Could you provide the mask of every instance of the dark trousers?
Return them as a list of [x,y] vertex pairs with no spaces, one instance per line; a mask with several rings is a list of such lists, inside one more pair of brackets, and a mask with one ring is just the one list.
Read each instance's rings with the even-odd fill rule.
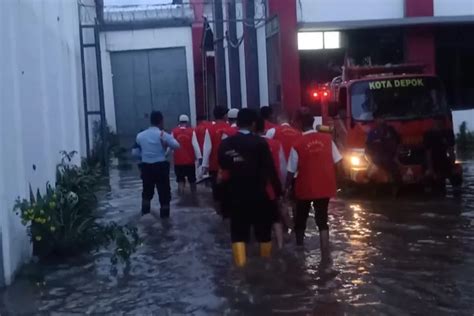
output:
[[273,215],[270,209],[265,207],[268,203],[267,201],[257,200],[257,199],[253,201],[233,203],[231,212],[230,213],[230,217],[231,239],[232,243],[239,242],[244,242],[248,243],[250,241],[251,231],[252,227],[253,227],[255,238],[259,243],[265,243],[271,241]]
[[190,165],[175,165],[174,170],[175,168],[175,173],[177,182],[180,183],[184,183],[187,179],[190,184],[192,184],[196,183],[196,169],[194,164]]
[[209,171],[209,174],[211,178],[211,184],[212,194],[214,201],[219,201],[219,190],[217,182],[217,179],[218,171]]
[[296,236],[298,242],[302,242],[307,225],[307,221],[311,207],[312,203],[314,208],[315,214],[315,220],[318,227],[319,231],[328,230],[328,212],[329,198],[322,198],[324,199],[306,200],[296,200],[296,209],[294,221],[295,227],[294,227]]
[[155,187],[158,193],[160,205],[162,207],[169,207],[171,199],[170,180],[170,167],[169,162],[160,162],[151,164],[143,163],[141,166],[141,176],[143,185],[143,189],[142,196],[143,200],[152,200],[154,193]]

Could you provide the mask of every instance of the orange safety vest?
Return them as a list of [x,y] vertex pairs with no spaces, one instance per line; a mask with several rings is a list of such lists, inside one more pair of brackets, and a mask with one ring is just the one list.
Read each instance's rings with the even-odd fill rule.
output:
[[[280,157],[281,143],[278,141],[273,139],[265,138],[269,146],[272,156],[275,169],[280,179],[279,169],[280,171]],[[274,200],[276,199],[276,195],[273,188],[271,184],[267,184],[266,191],[268,196],[270,200]]]
[[226,130],[228,130],[230,127],[228,123],[223,121],[218,121],[214,124],[209,126],[207,130],[209,131],[212,147],[209,160],[209,171],[218,171],[218,150],[220,145],[222,141],[222,137]]
[[174,151],[174,164],[179,166],[182,165],[194,165],[196,159],[194,150],[192,142],[193,133],[193,129],[189,127],[182,127],[178,126],[172,130],[173,135],[180,145],[180,148]]
[[275,128],[275,134],[273,138],[274,139],[280,141],[283,147],[283,149],[285,154],[285,158],[288,160],[290,153],[291,149],[297,140],[301,137],[302,133],[298,130],[288,125],[280,125],[276,127]]
[[202,121],[196,126],[195,131],[198,143],[200,147],[201,153],[203,152],[203,146],[205,137],[205,133],[208,128],[208,127],[212,125],[212,123],[208,121]]
[[332,153],[332,139],[330,135],[321,133],[309,133],[311,134],[302,135],[293,147],[296,151],[298,155],[298,174],[295,183],[295,197],[300,200],[310,200],[324,198],[330,198],[335,196],[337,188],[335,166]]

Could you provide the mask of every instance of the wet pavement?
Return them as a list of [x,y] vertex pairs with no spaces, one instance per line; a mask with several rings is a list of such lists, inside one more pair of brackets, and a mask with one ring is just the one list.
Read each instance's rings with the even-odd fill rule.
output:
[[[222,221],[212,209],[208,189],[200,187],[199,200],[194,200],[188,196],[173,200],[172,219],[163,221],[151,216],[139,219],[138,215],[140,183],[135,170],[123,171],[111,170],[110,191],[103,196],[101,204],[105,220],[114,220],[122,223],[131,222],[139,227],[144,243],[129,265],[112,268],[109,262],[110,252],[104,251],[85,258],[75,258],[63,264],[47,264],[38,268],[44,276],[44,284],[34,279],[31,274],[23,272],[12,286],[2,291],[0,315],[80,315],[87,314],[110,315],[334,315],[474,315],[474,161],[464,163],[465,175],[464,193],[459,199],[452,196],[437,199],[409,197],[372,199],[367,197],[338,198],[331,203],[331,233],[334,264],[331,270],[321,264],[316,226],[311,220],[304,251],[296,251],[291,238],[283,250],[268,261],[257,258],[257,248],[250,247],[248,266],[243,270],[233,269],[229,242],[228,223]],[[153,210],[159,211],[156,203]]]

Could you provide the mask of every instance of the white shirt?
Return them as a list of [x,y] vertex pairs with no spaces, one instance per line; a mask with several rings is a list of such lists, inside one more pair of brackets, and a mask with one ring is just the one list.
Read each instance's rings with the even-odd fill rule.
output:
[[[298,161],[299,159],[297,151],[293,147],[290,152],[290,154],[287,167],[287,171],[294,174],[297,173],[298,169]],[[332,140],[332,153],[333,161],[335,164],[342,160],[342,156],[334,142]],[[303,135],[314,133],[316,133],[316,131],[315,130],[311,130],[303,133]]]
[[[275,135],[276,131],[276,129],[274,128],[270,128],[266,133],[265,137],[266,136],[268,138],[273,139]],[[290,124],[288,123],[283,123],[279,126],[290,126]]]
[[181,146],[179,144],[173,136],[161,130],[157,127],[152,126],[145,130],[139,133],[136,138],[136,143],[138,146],[134,151],[135,154],[141,156],[141,161],[145,163],[153,163],[162,162],[167,160],[166,155],[168,148],[177,149]]
[[203,160],[202,163],[202,167],[209,167],[210,153],[211,155],[212,149],[212,143],[209,131],[210,130],[206,129],[204,141],[203,146],[203,151],[202,156]]

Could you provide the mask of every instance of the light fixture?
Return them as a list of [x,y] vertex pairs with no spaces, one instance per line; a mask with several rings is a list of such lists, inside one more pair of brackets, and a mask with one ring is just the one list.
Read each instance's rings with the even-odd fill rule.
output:
[[315,50],[322,49],[324,48],[323,39],[323,32],[299,32],[298,35],[298,49],[301,50]]
[[336,32],[338,31],[334,32],[324,32],[324,49],[339,49],[340,47],[340,32]]

